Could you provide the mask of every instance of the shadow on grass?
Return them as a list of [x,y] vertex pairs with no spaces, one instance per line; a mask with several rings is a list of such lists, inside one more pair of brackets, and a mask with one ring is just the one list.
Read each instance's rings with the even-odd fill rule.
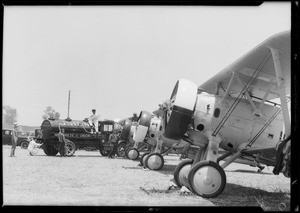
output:
[[270,192],[263,190],[230,183],[227,183],[225,189],[222,194],[215,198],[207,199],[218,206],[260,206],[263,210],[268,211],[289,211],[290,207],[290,197],[287,193],[281,192]]
[[[259,207],[266,211],[290,211],[290,198],[288,194],[281,192],[269,192],[264,190],[248,187],[242,186],[237,184],[227,183],[226,187],[222,194],[215,198],[198,198],[201,199],[206,199],[212,203],[216,206],[221,207]],[[147,189],[140,187],[140,189],[149,195],[162,194],[177,193],[181,196],[192,197],[199,197],[191,193],[185,194],[180,193],[180,188],[170,189],[161,189],[151,188]]]
[[[109,158],[106,156],[101,156],[100,154],[98,155],[75,155],[68,157],[65,158],[81,157],[95,157],[100,158],[98,157],[105,158]],[[39,154],[31,157],[63,157],[59,154],[58,154],[54,156],[50,156],[43,154]]]
[[264,171],[260,172],[255,171],[251,170],[247,170],[240,169],[236,170],[230,171],[225,171],[226,173],[231,172],[246,173],[259,174],[268,175],[272,175],[274,174],[263,172]]
[[162,169],[157,172],[159,172],[166,175],[172,174],[173,176],[176,167],[177,165],[164,164],[163,168]]

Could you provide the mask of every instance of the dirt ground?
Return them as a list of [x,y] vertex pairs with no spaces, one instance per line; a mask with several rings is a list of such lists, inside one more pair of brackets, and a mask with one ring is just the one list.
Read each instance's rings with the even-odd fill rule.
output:
[[207,199],[188,193],[181,193],[179,188],[168,189],[176,165],[180,162],[178,157],[175,153],[165,157],[165,165],[161,171],[150,171],[137,166],[139,162],[121,158],[109,159],[100,155],[99,151],[89,151],[77,150],[73,157],[48,156],[40,149],[37,156],[29,156],[28,151],[17,147],[16,152],[16,157],[9,157],[11,146],[3,145],[2,157],[3,169],[3,205],[66,206],[259,206],[266,210],[278,211],[283,210],[287,211],[290,207],[290,180],[281,175],[272,175],[272,167],[264,169],[262,173],[257,173],[257,168],[233,163],[225,169],[227,180],[226,188],[221,195],[213,199]]

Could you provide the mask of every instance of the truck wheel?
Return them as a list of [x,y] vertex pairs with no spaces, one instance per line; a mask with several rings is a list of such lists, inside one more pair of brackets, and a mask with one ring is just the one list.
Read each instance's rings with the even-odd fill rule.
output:
[[49,145],[45,145],[43,149],[44,149],[45,154],[49,156],[55,156],[58,152],[57,148],[56,150],[54,146],[55,145],[51,145],[47,144]]
[[99,150],[101,155],[104,156],[108,156],[110,151],[106,150],[104,150],[104,147],[100,147],[100,149]]
[[29,144],[29,142],[27,141],[22,141],[20,144],[21,148],[23,149],[27,149]]
[[[63,155],[63,152],[65,152],[65,154],[68,158],[69,157],[73,156],[76,150],[76,148],[75,144],[71,141],[67,139],[65,141],[65,147],[61,146],[60,147],[60,152],[59,150],[60,155]],[[64,149],[66,150],[63,150]]]
[[125,142],[122,142],[118,144],[117,151],[117,155],[120,157],[124,157],[125,156],[126,144]]

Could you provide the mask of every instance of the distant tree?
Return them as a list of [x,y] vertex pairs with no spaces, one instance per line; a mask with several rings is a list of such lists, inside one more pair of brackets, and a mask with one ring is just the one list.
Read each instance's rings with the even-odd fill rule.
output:
[[17,118],[18,116],[17,111],[16,109],[11,107],[7,105],[4,105],[3,108],[2,125],[5,126],[9,126],[11,127],[15,121],[16,122],[17,122]]
[[43,112],[44,114],[42,115],[42,119],[45,120],[50,118],[59,119],[60,115],[61,114],[57,112],[50,106],[48,106]]

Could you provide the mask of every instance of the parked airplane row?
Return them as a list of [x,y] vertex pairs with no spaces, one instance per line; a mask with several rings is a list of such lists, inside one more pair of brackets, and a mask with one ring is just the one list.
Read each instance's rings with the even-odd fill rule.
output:
[[[282,172],[286,177],[290,177],[291,171],[291,117],[289,104],[291,99],[290,85],[291,79],[290,32],[282,32],[269,38],[250,51],[207,81],[199,86],[187,79],[179,79],[176,83],[170,97],[163,102],[153,112],[141,111],[137,122],[127,119],[120,121],[122,131],[118,140],[120,145],[118,151],[119,156],[126,156],[133,160],[140,158],[141,164],[152,170],[158,170],[163,169],[165,155],[172,151],[181,154],[183,158],[187,158],[179,163],[174,172],[174,179],[178,187],[186,186],[195,194],[207,198],[215,197],[222,193],[226,185],[226,176],[224,169],[233,162],[242,163],[257,166],[261,169],[265,165],[274,167],[273,173],[277,175]],[[49,134],[43,135],[45,144],[44,148],[46,155],[56,155],[60,149],[56,147],[58,142],[53,131],[60,132],[61,122],[47,120],[42,124],[41,129]],[[105,140],[109,137],[104,134],[91,137],[89,125],[80,121],[66,129],[68,134],[70,146],[73,151],[72,138],[89,141],[94,141],[96,145],[99,139]],[[99,146],[100,152],[103,156],[108,154],[108,146]],[[111,128],[104,126],[114,124],[103,122],[103,131],[111,132]],[[142,143],[150,148],[141,155]],[[67,126],[69,121],[62,121]],[[78,129],[79,135],[74,134]],[[220,156],[220,149],[224,150]],[[68,152],[71,156],[74,152]]]
[[[291,167],[291,119],[289,103],[291,98],[290,87],[291,76],[290,55],[290,32],[285,32],[274,35],[260,44],[252,50],[200,86],[186,79],[178,79],[169,99],[160,104],[158,109],[152,112],[142,111],[139,116],[138,123],[134,130],[133,136],[134,146],[126,151],[127,158],[135,160],[139,157],[138,143],[145,143],[151,146],[151,152],[146,152],[141,156],[140,163],[152,170],[161,170],[164,164],[163,154],[174,149],[177,153],[184,154],[188,159],[179,163],[174,172],[174,179],[178,187],[184,186],[190,189],[193,193],[203,197],[216,197],[224,190],[226,183],[226,176],[224,169],[233,162],[243,163],[257,166],[262,169],[262,164],[274,167],[273,173],[278,175],[281,171],[286,177],[290,177]],[[219,153],[220,148],[226,151],[220,157]],[[161,153],[164,147],[165,152]]]

